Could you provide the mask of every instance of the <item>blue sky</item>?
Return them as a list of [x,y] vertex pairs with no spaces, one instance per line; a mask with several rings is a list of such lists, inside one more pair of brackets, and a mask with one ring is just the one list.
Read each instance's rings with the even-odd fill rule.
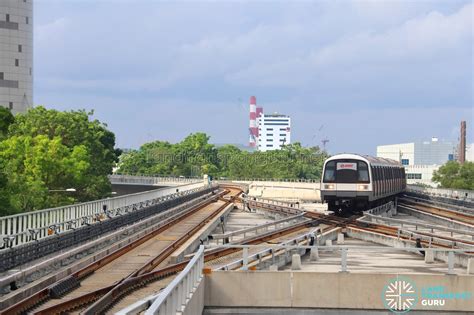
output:
[[215,143],[246,143],[248,139],[248,98],[256,94],[258,104],[264,107],[266,112],[278,112],[292,115],[292,140],[308,145],[318,145],[323,137],[329,138],[328,150],[333,153],[341,152],[374,153],[376,145],[405,142],[436,137],[457,141],[460,120],[467,120],[469,140],[473,139],[473,5],[470,1],[231,1],[76,0],[35,0],[35,104],[60,109],[95,109],[96,117],[105,122],[116,133],[118,146],[135,148],[145,142],[157,139],[177,142],[191,132],[205,131]]

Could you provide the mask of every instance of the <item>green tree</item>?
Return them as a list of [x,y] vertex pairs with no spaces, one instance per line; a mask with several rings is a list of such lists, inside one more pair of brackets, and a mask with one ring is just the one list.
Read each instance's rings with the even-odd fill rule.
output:
[[[8,183],[7,176],[5,173],[5,166],[0,162],[0,216],[4,212],[11,210],[11,208],[8,191],[7,190],[7,185]],[[0,106],[0,142],[7,137],[9,127],[14,121],[14,117],[10,110],[5,107]]]
[[[43,136],[52,141],[58,141],[66,148],[73,152],[79,147],[82,153],[87,154],[86,160],[90,166],[81,172],[81,180],[76,182],[76,190],[75,197],[77,201],[86,201],[100,198],[106,196],[110,193],[111,187],[107,175],[111,173],[113,167],[118,160],[117,152],[114,147],[115,143],[115,136],[112,132],[108,130],[106,125],[97,120],[90,119],[94,112],[85,112],[84,110],[74,111],[65,111],[49,110],[40,106],[34,108],[23,114],[19,114],[15,117],[15,121],[9,128],[9,136],[14,137],[22,137],[34,139],[38,136]],[[68,181],[64,181],[57,185],[64,187]],[[60,180],[68,174],[60,173]],[[48,199],[48,202],[53,200]]]
[[2,106],[0,106],[0,141],[5,138],[7,137],[8,130],[10,125],[14,122],[14,117],[10,110]]
[[157,141],[143,145],[139,150],[125,154],[121,157],[120,172],[131,174],[188,176],[195,176],[206,174],[216,177],[241,178],[308,179],[320,179],[322,165],[327,156],[326,152],[321,152],[318,147],[304,148],[299,142],[284,147],[280,150],[263,152],[252,152],[242,151],[233,145],[227,145],[217,148],[209,142],[209,137],[203,133],[196,133],[190,135],[177,144]]
[[74,195],[69,195],[63,192],[54,192],[54,190],[61,190],[71,187],[83,187],[87,182],[87,175],[91,167],[89,154],[85,145],[80,145],[70,148],[62,144],[62,140],[59,136],[51,139],[44,135],[38,135],[34,137],[28,136],[13,136],[0,143],[0,162],[8,179],[4,189],[8,194],[10,208],[2,208],[0,214],[5,215],[14,212],[28,211],[73,203],[76,199]]
[[432,180],[439,183],[441,187],[445,188],[460,189],[474,190],[474,162],[465,162],[463,165],[455,161],[449,161],[437,170],[433,174]]

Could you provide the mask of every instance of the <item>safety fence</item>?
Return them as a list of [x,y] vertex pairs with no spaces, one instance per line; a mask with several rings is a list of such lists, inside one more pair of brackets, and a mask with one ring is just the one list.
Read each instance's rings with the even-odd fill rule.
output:
[[159,294],[151,296],[143,300],[139,301],[116,313],[118,315],[133,314],[137,314],[145,311],[145,315],[163,315],[180,313],[184,310],[187,300],[191,298],[196,289],[199,285],[203,277],[202,272],[204,265],[204,246],[201,245],[196,253],[187,265],[184,270],[180,272],[178,276],[162,291]]
[[251,227],[230,232],[222,234],[212,234],[212,237],[209,238],[209,242],[217,244],[220,242],[224,244],[229,242],[232,243],[236,238],[241,239],[245,239],[249,235],[258,235],[259,232],[265,231],[276,230],[281,227],[288,226],[300,221],[305,220],[304,216],[305,212],[297,215],[288,217],[283,219],[272,221],[268,223],[258,225]]
[[470,190],[452,189],[434,188],[428,187],[424,187],[412,185],[407,185],[407,191],[410,192],[417,193],[426,195],[457,199],[465,200],[474,202],[474,191]]
[[187,193],[203,187],[205,185],[201,182],[193,183],[175,187],[154,190],[99,200],[43,210],[32,211],[15,215],[0,217],[0,246],[9,247],[16,246],[32,240],[38,240],[48,236],[80,226],[89,224],[94,220],[99,219],[98,216],[106,216],[118,212],[131,211],[142,207],[147,204],[151,204],[162,198],[173,198],[179,195]]
[[[435,253],[444,253],[448,255],[447,274],[455,274],[454,268],[455,264],[455,254],[466,254],[472,251],[472,249],[435,248],[399,247],[365,246],[335,245],[327,246],[314,244],[316,245],[293,245],[289,244],[271,245],[228,245],[206,246],[206,248],[219,249],[242,249],[242,257],[227,265],[218,268],[221,270],[229,270],[238,269],[245,270],[249,269],[250,264],[260,262],[266,256],[289,255],[295,251],[309,251],[311,250],[319,252],[340,252],[340,271],[345,272],[349,272],[348,265],[349,260],[348,253],[350,252],[359,253],[364,252],[373,253],[374,256],[379,256],[381,252],[387,252],[392,253],[396,251],[403,251],[415,253],[419,253],[422,251],[431,251]],[[250,250],[257,253],[249,255]]]
[[[285,256],[291,261],[292,255],[296,254],[300,255],[309,252],[314,258],[316,252],[321,253],[336,253],[340,255],[340,272],[350,272],[350,253],[358,253],[364,252],[370,255],[379,256],[381,252],[394,253],[398,251],[410,252],[418,254],[422,251],[430,251],[447,255],[446,274],[456,274],[455,265],[456,261],[455,256],[466,254],[468,250],[460,249],[438,248],[421,249],[414,247],[397,247],[332,245],[321,246],[316,243],[312,245],[297,245],[297,241],[308,239],[308,234],[295,239],[293,244],[288,243],[276,245],[235,245],[201,246],[187,266],[167,287],[158,294],[147,297],[117,312],[118,315],[139,314],[155,315],[160,314],[183,314],[196,293],[203,278],[204,250],[229,249],[241,249],[242,257],[216,270],[248,270],[251,266],[255,267],[261,264],[265,257]],[[202,295],[196,298],[203,300]],[[269,264],[264,264],[263,269]]]
[[176,185],[180,185],[190,183],[202,182],[202,178],[173,177],[151,176],[124,175],[109,175],[108,177],[112,185],[113,184],[118,184],[141,185],[159,186]]
[[44,238],[40,240],[35,240],[15,247],[5,246],[0,252],[0,273],[12,268],[45,256],[98,237],[102,235],[116,230],[124,226],[131,224],[167,210],[186,202],[212,192],[216,188],[212,187],[211,188],[201,189],[171,198],[166,197],[138,205],[136,207],[126,208],[122,211],[109,212],[94,222],[88,222],[77,228],[73,228],[63,232],[56,232],[49,237]]

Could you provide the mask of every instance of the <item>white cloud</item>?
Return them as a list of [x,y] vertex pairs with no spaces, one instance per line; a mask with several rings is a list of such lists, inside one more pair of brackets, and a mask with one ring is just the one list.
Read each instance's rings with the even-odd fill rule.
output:
[[[38,2],[35,8],[35,102],[67,108],[93,104],[119,135],[121,145],[130,146],[144,134],[150,133],[159,138],[169,139],[186,134],[203,126],[221,141],[246,142],[246,112],[227,112],[239,95],[246,100],[248,95],[256,93],[260,103],[270,111],[278,110],[295,116],[295,139],[306,139],[313,136],[312,124],[336,119],[342,110],[362,119],[359,113],[374,110],[372,118],[386,116],[410,107],[417,108],[416,115],[427,109],[440,107],[442,111],[429,113],[434,120],[444,119],[449,107],[468,108],[473,103],[472,54],[472,1],[390,1],[246,2],[192,2],[124,1],[114,2],[113,11],[109,1]],[[122,124],[137,126],[133,131],[120,131]],[[377,138],[389,137],[390,130],[377,132]],[[335,138],[333,144],[342,147],[349,144]],[[183,119],[190,122],[179,126],[175,122]],[[407,127],[414,135],[418,131]]]

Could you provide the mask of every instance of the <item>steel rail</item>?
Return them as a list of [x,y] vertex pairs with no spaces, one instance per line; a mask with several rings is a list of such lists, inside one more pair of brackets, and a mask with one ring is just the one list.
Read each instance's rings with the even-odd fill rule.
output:
[[[36,314],[58,314],[63,312],[67,312],[81,306],[96,302],[92,307],[92,312],[87,310],[84,312],[93,314],[100,313],[97,309],[107,308],[108,305],[114,301],[117,293],[123,294],[133,281],[135,277],[144,273],[149,272],[155,268],[168,257],[178,248],[183,244],[204,225],[224,209],[231,204],[227,199],[226,202],[220,207],[214,211],[191,230],[187,232],[181,237],[169,245],[156,256],[150,260],[137,270],[110,286],[93,291],[70,300],[65,301],[33,313]],[[229,194],[228,189],[212,198],[216,200],[220,199],[222,195]],[[113,297],[112,302],[108,298],[111,294]],[[199,208],[201,209],[210,204],[208,204]],[[194,213],[192,210],[190,213]]]
[[474,225],[474,216],[469,214],[451,210],[441,208],[429,205],[424,205],[413,201],[405,200],[398,205],[402,206],[409,206],[415,208],[415,209],[423,212],[432,214],[440,216],[449,219],[454,220],[472,225]]
[[[196,205],[192,206],[183,213],[176,216],[172,220],[156,230],[115,251],[69,275],[67,278],[72,278],[79,281],[94,273],[97,270],[127,253],[133,249],[154,237],[156,235],[163,232],[173,226],[182,221],[194,213],[195,210],[203,208],[215,201],[223,194],[227,193],[227,191],[223,191]],[[2,311],[2,314],[17,314],[22,313],[32,308],[50,298],[53,287],[60,284],[65,279],[61,279],[52,285],[40,291],[25,299]],[[99,292],[92,292],[86,295],[91,298]],[[68,300],[66,304],[70,305],[74,304],[74,300]],[[101,292],[104,288],[97,290]]]

